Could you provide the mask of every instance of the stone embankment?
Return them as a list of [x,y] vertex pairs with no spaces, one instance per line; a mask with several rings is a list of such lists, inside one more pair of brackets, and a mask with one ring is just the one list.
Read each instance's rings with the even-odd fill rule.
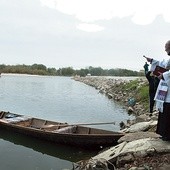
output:
[[137,102],[129,104],[129,100],[134,98],[137,89],[141,87],[142,85],[147,84],[146,78],[136,78],[137,82],[138,81],[136,86],[134,89],[124,88],[122,87],[133,80],[131,79],[120,78],[114,79],[116,78],[98,77],[74,77],[74,80],[82,82],[99,90],[99,92],[104,94],[108,96],[108,98],[123,103],[126,108],[127,106],[128,111],[131,112],[136,113],[134,114],[138,115],[142,114],[145,110],[144,109],[145,107],[141,104],[143,103]]
[[[131,103],[130,102],[131,106],[129,106],[129,99],[130,99],[137,95],[135,90],[123,89],[124,85],[129,83],[131,80],[119,79],[113,79],[97,77],[75,77],[74,79],[81,82],[94,87],[100,92],[105,94],[111,99],[124,103],[128,110],[132,112],[136,115],[136,119],[126,122],[122,122],[121,127],[121,131],[126,134],[118,141],[119,144],[108,149],[93,157],[89,160],[85,161],[85,165],[83,165],[83,169],[79,165],[79,170],[99,170],[96,168],[107,170],[111,169],[116,170],[157,170],[161,169],[166,170],[170,169],[170,141],[162,141],[159,135],[155,133],[157,122],[158,112],[148,113],[140,101]],[[148,82],[143,78],[139,78],[141,79],[137,79],[137,85],[136,89]]]

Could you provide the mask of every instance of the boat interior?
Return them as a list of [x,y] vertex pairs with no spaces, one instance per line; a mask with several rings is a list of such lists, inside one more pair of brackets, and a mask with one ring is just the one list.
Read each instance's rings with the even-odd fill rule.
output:
[[55,133],[59,133],[64,134],[62,133],[80,134],[88,134],[86,135],[93,134],[113,134],[115,135],[116,133],[119,134],[119,133],[95,128],[85,127],[77,125],[70,125],[66,123],[63,123],[46,120],[35,118],[30,117],[22,115],[14,114],[9,112],[5,112],[1,111],[0,114],[0,122],[8,123],[14,125],[27,128],[32,128],[38,130],[46,131]]

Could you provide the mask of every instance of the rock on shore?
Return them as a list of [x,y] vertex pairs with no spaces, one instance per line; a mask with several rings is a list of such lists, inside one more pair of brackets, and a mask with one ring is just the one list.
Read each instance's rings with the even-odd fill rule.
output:
[[[108,96],[108,98],[124,103],[128,110],[133,112],[136,116],[135,119],[121,124],[122,132],[125,132],[125,135],[118,140],[119,144],[108,149],[97,155],[89,160],[89,165],[90,165],[92,160],[93,164],[96,160],[96,164],[92,167],[96,167],[97,163],[104,166],[105,170],[109,170],[109,164],[112,165],[112,169],[129,170],[135,169],[136,170],[142,170],[149,169],[147,170],[165,169],[170,168],[170,142],[166,142],[161,140],[159,135],[155,133],[157,122],[158,112],[156,111],[152,114],[147,112],[144,107],[140,102],[132,102],[130,107],[128,101],[135,96],[135,90],[123,89],[122,87],[126,84],[132,80],[118,79],[99,77],[75,77],[74,80],[82,82],[95,88],[100,92]],[[143,85],[147,83],[146,78],[137,79],[137,85],[136,89]],[[153,162],[157,159],[157,163]],[[91,170],[87,167],[86,170]],[[163,161],[166,159],[166,162]]]
[[[131,101],[136,99],[134,99],[135,90],[133,90],[126,88],[127,89],[121,88],[125,85],[132,81],[132,80],[121,78],[116,78],[98,77],[74,77],[74,80],[82,82],[97,89],[99,92],[104,94],[108,96],[109,99],[114,99],[112,100],[118,101],[124,104],[127,108],[129,112],[133,112],[138,115],[142,114],[144,112],[144,108],[143,105],[138,102],[136,104],[136,101]],[[137,86],[135,88],[137,89],[143,85],[143,84],[147,84],[149,83],[145,80],[147,79],[143,77],[144,78],[136,78],[137,82]]]

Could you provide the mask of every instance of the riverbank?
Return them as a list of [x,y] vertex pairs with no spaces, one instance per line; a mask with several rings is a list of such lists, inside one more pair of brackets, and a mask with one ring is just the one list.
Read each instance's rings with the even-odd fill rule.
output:
[[[148,83],[145,77],[129,79],[127,78],[116,78],[98,77],[74,77],[74,80],[79,81],[95,88],[101,93],[105,95],[110,99],[117,101],[121,103],[127,108],[129,113],[133,113],[136,115],[140,115],[144,113],[142,112],[147,112],[148,108],[148,100],[149,102],[148,95]],[[146,94],[141,94],[144,93]]]
[[148,113],[148,83],[145,77],[132,80],[122,79],[118,79],[99,77],[75,77],[74,80],[82,82],[95,88],[101,93],[108,96],[109,99],[118,101],[124,104],[124,107],[126,107],[129,113],[134,114],[136,118],[133,120],[120,123],[122,133],[125,132],[125,136],[119,139],[119,144],[108,149],[97,155],[91,159],[86,161],[86,165],[90,165],[92,160],[94,166],[95,161],[102,163],[106,170],[110,164],[110,169],[129,170],[145,170],[145,169],[149,170],[166,169],[170,169],[170,142],[163,141],[159,138],[160,136],[155,133],[157,123],[158,113],[156,110],[154,113]]

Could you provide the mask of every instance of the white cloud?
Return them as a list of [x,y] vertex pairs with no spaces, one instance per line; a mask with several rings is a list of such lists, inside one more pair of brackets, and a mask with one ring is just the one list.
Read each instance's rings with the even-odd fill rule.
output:
[[[0,15],[0,47],[1,63],[8,64],[25,63],[23,64],[43,63],[49,67],[54,66],[54,63],[56,68],[70,66],[76,67],[95,66],[114,68],[118,67],[123,68],[130,68],[139,70],[143,68],[144,60],[141,56],[144,55],[154,57],[161,60],[163,56],[168,59],[164,50],[164,44],[170,36],[169,26],[170,18],[169,6],[170,2],[166,0],[161,1],[157,0],[105,0],[41,0],[42,4],[41,5],[40,0],[32,0],[28,1],[22,0],[2,0],[0,3],[0,10],[3,15]],[[150,24],[145,27],[139,25],[135,26],[132,22],[138,24]],[[76,30],[80,29],[88,33],[84,33]],[[156,20],[155,18],[157,15],[161,15]],[[154,20],[155,19],[154,25],[150,23]],[[168,22],[163,22],[163,18]],[[98,31],[96,35],[95,31]],[[106,29],[105,27],[110,27]]]
[[52,8],[54,8],[60,11],[69,15],[73,15],[82,22],[93,22],[99,20],[108,20],[113,18],[114,17],[121,17],[119,18],[130,16],[132,17],[132,21],[137,24],[144,25],[152,23],[156,16],[159,15],[163,15],[164,19],[168,22],[170,22],[170,14],[169,7],[170,1],[168,0],[40,0],[43,5]]
[[77,28],[84,31],[91,32],[102,31],[104,28],[98,25],[94,24],[83,23],[78,25],[77,24]]

